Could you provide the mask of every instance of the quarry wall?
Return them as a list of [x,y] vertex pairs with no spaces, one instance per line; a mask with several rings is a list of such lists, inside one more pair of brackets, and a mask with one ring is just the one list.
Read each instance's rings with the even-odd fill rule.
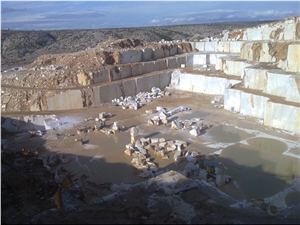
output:
[[[264,125],[300,133],[300,65],[299,61],[300,47],[300,22],[299,17],[292,17],[285,20],[238,31],[224,32],[222,38],[211,38],[210,40],[190,43],[190,47],[193,52],[184,53],[182,45],[175,45],[169,48],[151,48],[147,47],[141,50],[128,50],[116,53],[115,58],[117,64],[107,68],[100,68],[89,73],[77,73],[77,80],[83,87],[64,90],[48,90],[48,94],[37,93],[36,96],[42,96],[40,102],[31,104],[29,111],[60,110],[77,109],[99,105],[120,97],[135,95],[141,92],[150,91],[152,87],[164,88],[171,84],[172,73],[179,70],[178,90],[215,95],[224,95],[224,109],[244,115],[258,118],[262,120]],[[215,70],[210,70],[212,65]],[[191,73],[187,69],[194,70]]]

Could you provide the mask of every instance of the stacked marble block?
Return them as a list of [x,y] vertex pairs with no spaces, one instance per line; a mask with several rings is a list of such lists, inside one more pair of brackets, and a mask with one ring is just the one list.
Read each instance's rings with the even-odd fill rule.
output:
[[[193,43],[193,47],[200,51],[198,55],[194,55],[193,63],[196,65],[202,63],[209,63],[214,64],[216,70],[224,72],[228,76],[233,76],[242,79],[242,82],[227,79],[228,83],[224,82],[225,87],[219,89],[219,93],[212,92],[207,94],[224,94],[224,109],[233,111],[248,116],[256,117],[263,121],[264,125],[286,130],[293,132],[300,133],[300,62],[299,58],[300,52],[300,17],[293,17],[293,18],[282,21],[244,30],[238,36],[239,41],[221,41],[199,42]],[[213,84],[207,83],[208,86],[199,88],[195,87],[195,80],[200,78],[193,78],[185,74],[181,74],[180,81],[183,85],[189,82],[194,85],[193,87],[185,88],[191,91],[206,93],[206,89],[214,90],[214,85],[219,86],[221,80],[226,78],[208,78],[215,80]],[[201,61],[200,55],[211,58]],[[202,80],[206,76],[199,73]]]
[[98,69],[89,72],[89,76],[91,77],[94,84],[109,82],[128,78],[145,74],[164,70],[176,68],[180,68],[181,64],[186,64],[186,54],[183,54],[183,50],[180,45],[181,44],[175,45],[175,44],[163,49],[162,47],[152,48],[146,47],[142,49],[132,49],[116,52],[115,51],[115,55],[116,64],[105,68]]

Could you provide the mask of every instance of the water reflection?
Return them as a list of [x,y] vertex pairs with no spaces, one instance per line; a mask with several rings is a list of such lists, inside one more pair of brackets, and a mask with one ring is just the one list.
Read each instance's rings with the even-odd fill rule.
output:
[[203,111],[197,110],[193,111],[189,111],[182,113],[181,114],[179,117],[180,120],[190,120],[196,118],[200,118],[210,115],[211,113]]
[[229,143],[238,142],[244,139],[251,137],[252,135],[246,132],[236,128],[234,126],[220,125],[221,126],[216,126],[211,128],[207,133],[207,135],[211,136],[213,140],[214,140],[218,142]]
[[224,149],[221,154],[219,160],[223,162],[228,168],[227,174],[229,174],[235,182],[235,188],[241,189],[245,198],[264,198],[269,197],[289,186],[289,182],[296,177],[299,177],[299,159],[281,154],[287,149],[287,145],[283,142],[274,139],[260,138],[254,138],[247,141],[251,145],[239,144],[235,144]]

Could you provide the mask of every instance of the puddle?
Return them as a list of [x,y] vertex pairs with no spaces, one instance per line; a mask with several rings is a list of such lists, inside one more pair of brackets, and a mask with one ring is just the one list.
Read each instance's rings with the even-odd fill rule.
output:
[[272,157],[273,156],[277,157],[277,155],[279,155],[286,151],[288,149],[288,145],[285,143],[281,141],[275,139],[269,138],[259,137],[255,137],[257,138],[248,139],[247,141],[253,149],[255,149],[260,152],[262,158],[264,157],[270,160]]
[[[88,178],[88,180],[98,183],[105,182],[110,182],[118,184],[125,183],[135,183],[145,181],[145,179],[138,176],[135,169],[131,164],[132,157],[128,156],[124,153],[125,146],[130,143],[130,132],[126,131],[115,135],[107,136],[101,133],[90,134],[88,143],[73,149],[61,149],[60,153],[62,153],[66,156],[70,156],[75,159],[66,164],[61,164],[53,168],[54,171],[58,169],[62,166],[75,174],[75,178],[80,178],[84,173]],[[144,137],[157,138],[164,138],[167,140],[184,140],[181,134],[175,131],[167,132],[169,131],[157,131],[157,127],[147,126],[143,126],[140,130],[138,138]],[[181,171],[186,167],[186,162],[175,163],[173,157],[175,152],[169,153],[169,158],[165,159],[156,156],[150,151],[151,158],[155,158],[154,161],[158,166],[160,170],[168,171],[169,170]]]
[[108,136],[101,133],[96,133],[89,136],[89,143],[72,149],[63,149],[59,152],[69,155],[76,155],[74,160],[67,164],[62,164],[52,169],[56,170],[62,166],[76,174],[75,178],[78,178],[84,174],[90,178],[89,180],[99,183],[104,182],[111,182],[119,184],[122,183],[134,183],[143,181],[143,179],[133,173],[133,168],[131,165],[131,157],[127,156],[124,152],[126,144],[130,143],[130,132],[120,132],[119,134]]
[[[171,130],[170,126],[161,125],[157,127],[146,124],[148,119],[145,113],[139,114],[134,110],[135,115],[129,118],[127,113],[123,109],[121,113],[114,117],[107,120],[107,124],[111,124],[116,120],[127,127],[138,126],[139,130],[139,137],[164,138],[167,140],[180,140],[189,142],[187,149],[199,151],[203,154],[208,154],[221,149],[223,150],[215,161],[221,161],[228,169],[227,174],[232,177],[232,181],[221,187],[220,190],[238,200],[254,198],[266,198],[272,196],[290,186],[289,182],[293,179],[299,177],[299,159],[283,154],[288,150],[288,146],[283,142],[273,139],[253,137],[253,134],[248,133],[233,126],[225,125],[214,126],[206,133],[198,137],[193,137],[186,131]],[[132,157],[128,156],[124,153],[125,146],[130,143],[130,130],[108,136],[101,133],[93,133],[87,134],[88,142],[81,146],[60,148],[53,148],[52,151],[59,151],[64,154],[71,155],[76,159],[67,164],[62,164],[52,170],[56,170],[62,166],[71,171],[75,174],[74,179],[79,178],[84,174],[88,177],[87,179],[97,183],[106,182],[110,182],[118,184],[123,183],[135,183],[147,180],[138,176],[135,172],[136,171],[131,164]],[[155,156],[150,152],[151,156],[155,158],[154,162],[158,164],[159,170],[165,171],[169,170],[182,171],[186,165],[186,161],[175,164],[172,153],[169,155],[169,159],[163,159]],[[182,120],[208,116],[210,113],[198,110],[199,111],[188,111],[176,114]],[[205,145],[205,136],[225,145],[224,147],[212,148]],[[299,196],[295,193],[287,196],[287,201],[293,203],[293,196]],[[238,142],[242,140],[244,144],[239,143],[226,147],[228,143]],[[177,106],[167,107],[168,108],[174,109]],[[155,108],[153,104],[149,109]]]
[[180,114],[179,119],[182,120],[190,120],[196,118],[200,118],[205,117],[211,114],[211,113],[203,111],[197,110],[195,111],[188,111],[178,114],[179,116]]
[[215,126],[210,129],[206,134],[207,135],[217,142],[230,143],[238,142],[242,140],[246,139],[252,136],[252,135],[233,126],[221,125],[219,126]]
[[246,141],[250,144],[249,145],[239,144],[232,145],[224,149],[223,150],[218,160],[223,162],[228,169],[227,174],[231,176],[233,182],[227,184],[220,188],[221,190],[237,199],[264,198],[270,197],[290,186],[290,182],[295,178],[300,176],[299,159],[284,155],[283,152],[287,150],[287,146],[284,142],[269,138],[253,138]]

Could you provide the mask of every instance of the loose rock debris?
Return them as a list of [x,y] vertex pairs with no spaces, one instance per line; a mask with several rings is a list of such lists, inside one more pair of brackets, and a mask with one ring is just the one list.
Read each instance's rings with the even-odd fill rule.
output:
[[[194,136],[198,136],[203,133],[211,127],[212,126],[198,122],[201,120],[203,120],[203,118],[194,118],[190,120],[186,120],[182,121],[178,119],[171,121],[171,129],[178,130],[188,130],[190,134]],[[169,123],[168,117],[169,117],[179,112],[182,112],[191,110],[191,108],[183,106],[181,106],[172,110],[169,110],[160,106],[156,107],[156,110],[150,110],[152,111],[147,110],[146,113],[152,114],[153,113],[159,112],[159,115],[153,117],[148,120],[148,124],[158,126],[162,124],[166,124],[165,125]]]
[[211,161],[214,157],[211,155],[206,156],[200,152],[196,151],[187,150],[188,144],[186,141],[176,140],[167,140],[164,138],[145,138],[145,137],[138,139],[136,138],[137,128],[131,128],[131,143],[126,145],[125,154],[132,157],[131,163],[138,171],[139,176],[145,178],[150,178],[155,177],[165,172],[165,171],[159,169],[158,164],[154,162],[153,158],[150,156],[153,154],[164,159],[169,159],[169,155],[173,153],[173,158],[176,163],[183,162],[185,158],[187,162],[182,174],[187,177],[192,177],[198,179],[204,179],[207,181],[212,177],[216,178],[216,183],[219,187],[223,185],[231,180],[230,176],[226,175],[227,169],[224,165],[219,163],[219,165],[215,171],[215,166],[212,166],[213,169],[208,168],[204,168],[204,161]]
[[154,99],[156,98],[160,98],[164,96],[169,96],[170,94],[170,92],[165,92],[160,89],[161,88],[152,87],[151,90],[151,92],[141,92],[139,93],[135,96],[129,96],[125,97],[121,96],[120,98],[116,98],[112,100],[111,105],[112,106],[116,107],[120,106],[124,109],[128,109],[137,110],[143,106],[144,105],[150,102]]

